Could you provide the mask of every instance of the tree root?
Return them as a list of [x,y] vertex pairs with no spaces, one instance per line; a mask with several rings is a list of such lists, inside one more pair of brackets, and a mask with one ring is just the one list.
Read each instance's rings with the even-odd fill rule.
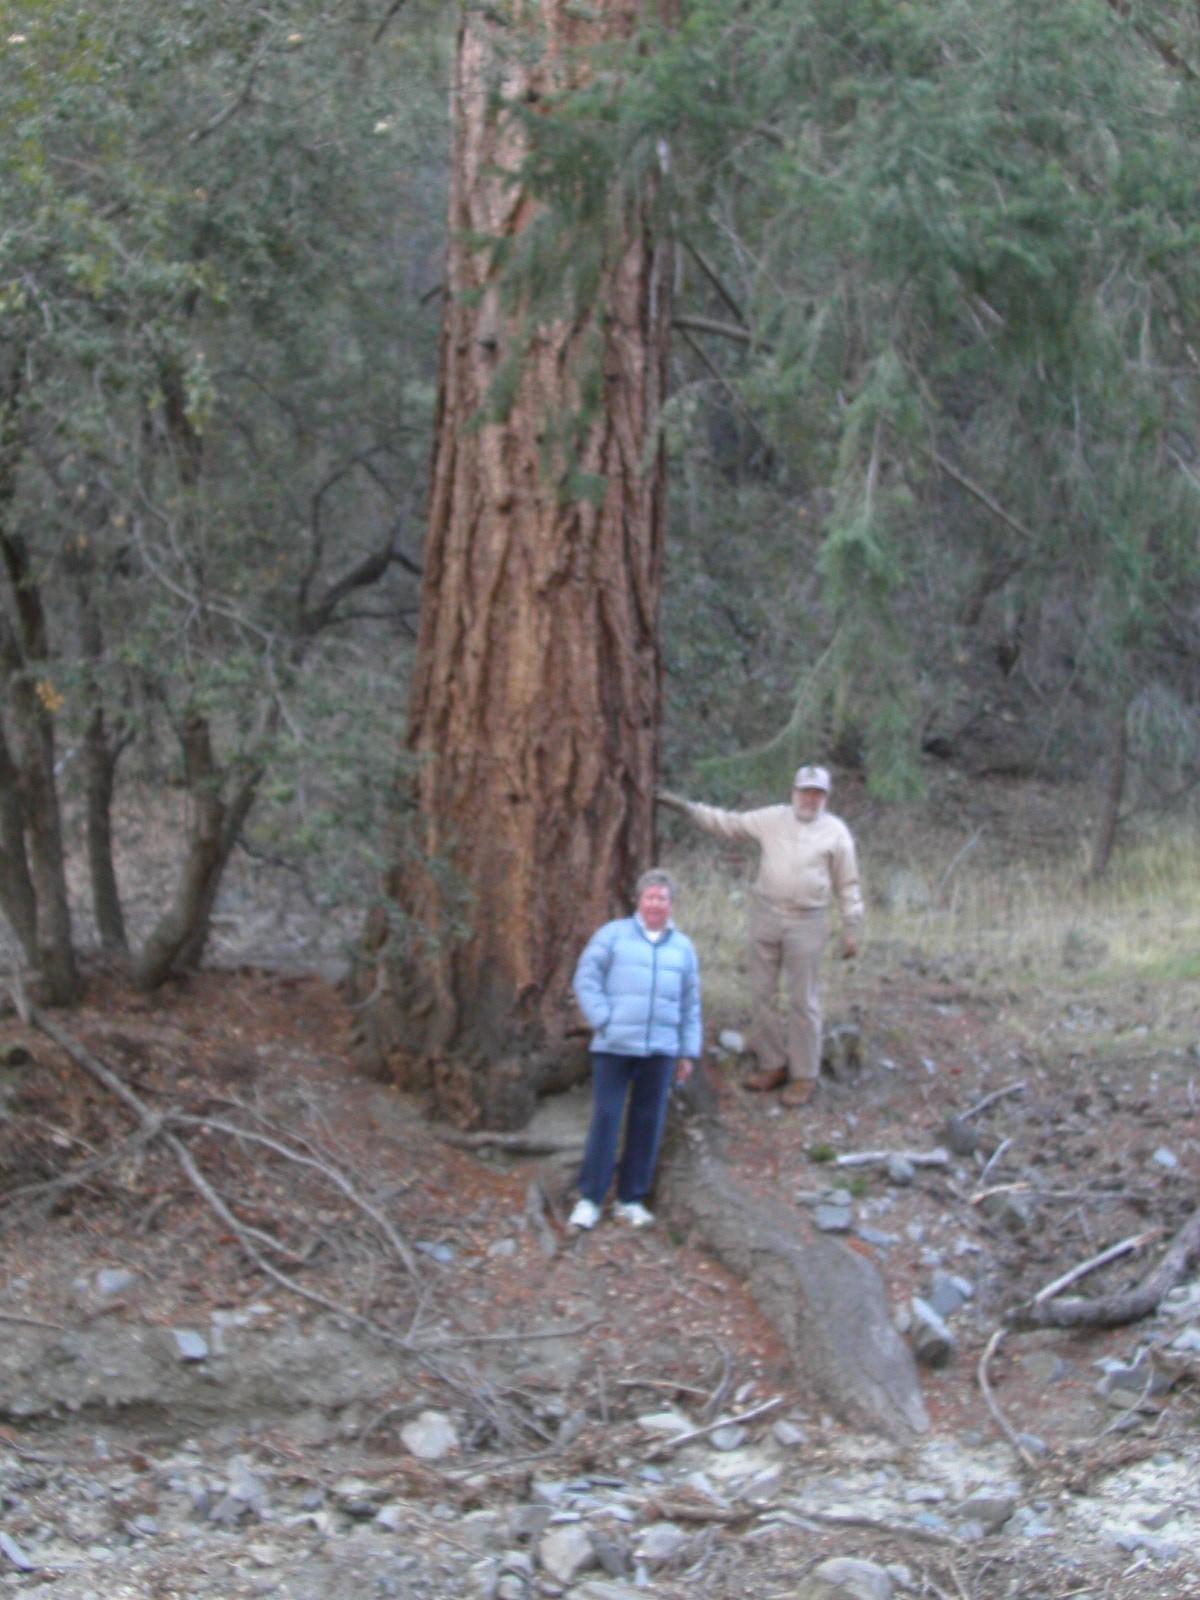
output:
[[1065,1328],[1122,1326],[1152,1314],[1169,1290],[1181,1280],[1194,1260],[1200,1256],[1200,1209],[1197,1209],[1176,1236],[1158,1263],[1134,1290],[1102,1297],[1061,1301],[1049,1298],[1019,1308],[1010,1315],[1010,1325],[1017,1327],[1054,1327]]

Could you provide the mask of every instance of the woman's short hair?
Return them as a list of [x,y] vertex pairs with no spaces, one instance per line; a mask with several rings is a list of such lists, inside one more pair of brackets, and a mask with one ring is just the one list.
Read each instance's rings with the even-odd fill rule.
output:
[[665,887],[674,901],[677,891],[675,880],[668,871],[658,868],[651,868],[641,874],[637,881],[635,895],[635,902],[640,900],[646,889],[658,886]]

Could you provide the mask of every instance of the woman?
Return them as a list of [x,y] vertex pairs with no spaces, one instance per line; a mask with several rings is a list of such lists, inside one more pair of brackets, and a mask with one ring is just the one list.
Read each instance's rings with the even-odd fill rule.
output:
[[574,979],[575,995],[595,1035],[590,1046],[593,1077],[592,1118],[579,1181],[580,1197],[568,1220],[569,1227],[587,1230],[596,1226],[612,1179],[623,1115],[628,1101],[624,1147],[620,1159],[614,1215],[633,1227],[649,1226],[655,1219],[644,1203],[653,1180],[671,1084],[688,1080],[700,1050],[702,1037],[698,964],[692,943],[671,921],[674,882],[666,872],[653,868],[638,880],[635,915],[606,923],[592,937],[579,960]]

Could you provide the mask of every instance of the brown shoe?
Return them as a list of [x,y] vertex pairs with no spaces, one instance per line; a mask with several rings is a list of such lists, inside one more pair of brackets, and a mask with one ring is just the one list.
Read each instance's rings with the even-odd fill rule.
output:
[[783,1087],[788,1081],[787,1071],[785,1067],[774,1069],[763,1069],[746,1078],[744,1086],[747,1090],[754,1092],[769,1092]]
[[816,1087],[815,1079],[793,1079],[787,1085],[780,1097],[781,1104],[788,1107],[799,1107],[807,1104],[812,1100]]

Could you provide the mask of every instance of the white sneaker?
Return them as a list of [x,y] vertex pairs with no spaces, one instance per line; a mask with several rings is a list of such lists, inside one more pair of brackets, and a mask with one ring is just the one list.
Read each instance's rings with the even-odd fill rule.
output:
[[568,1219],[568,1227],[572,1229],[585,1230],[592,1230],[600,1219],[600,1208],[586,1198],[580,1198],[576,1203]]
[[635,1228],[642,1228],[652,1225],[655,1220],[653,1213],[637,1201],[628,1203],[619,1202],[614,1205],[614,1216]]

